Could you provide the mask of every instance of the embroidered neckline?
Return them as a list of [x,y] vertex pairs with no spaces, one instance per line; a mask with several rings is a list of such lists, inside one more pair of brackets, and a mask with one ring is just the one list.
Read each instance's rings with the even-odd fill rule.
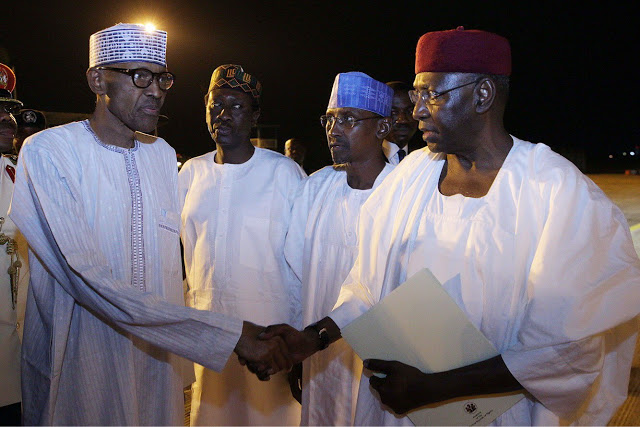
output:
[[134,146],[131,148],[126,148],[113,145],[105,143],[99,138],[93,129],[92,129],[88,119],[81,122],[87,131],[91,134],[96,142],[103,147],[112,151],[120,153],[132,152],[137,150],[139,148],[140,144],[138,140],[134,138]]

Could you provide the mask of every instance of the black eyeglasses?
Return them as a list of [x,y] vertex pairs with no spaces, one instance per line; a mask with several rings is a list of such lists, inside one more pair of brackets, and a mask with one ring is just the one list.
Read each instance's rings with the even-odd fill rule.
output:
[[356,123],[364,120],[377,119],[383,118],[380,116],[375,116],[357,119],[352,116],[348,116],[344,117],[340,116],[322,115],[320,119],[321,126],[326,129],[331,127],[336,122],[340,125],[346,128],[353,129]]
[[15,116],[18,115],[21,109],[21,105],[17,103],[7,102],[0,102],[0,110],[1,110],[7,113]]
[[164,72],[156,73],[144,68],[130,69],[110,67],[96,67],[97,70],[106,70],[119,72],[131,76],[133,83],[136,87],[144,89],[150,86],[154,79],[157,80],[159,88],[165,91],[172,87],[175,80],[175,75],[170,72]]
[[412,90],[408,91],[409,97],[411,101],[414,105],[421,99],[425,104],[430,105],[434,105],[437,99],[447,93],[460,88],[473,84],[477,84],[480,80],[476,80],[471,82],[439,92],[432,90]]

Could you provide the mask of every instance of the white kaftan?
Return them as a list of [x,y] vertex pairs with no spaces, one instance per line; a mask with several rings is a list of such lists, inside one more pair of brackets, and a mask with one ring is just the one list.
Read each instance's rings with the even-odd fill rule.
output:
[[242,329],[242,321],[184,307],[181,282],[177,180],[174,150],[162,139],[140,135],[131,150],[100,143],[86,121],[48,129],[28,138],[21,150],[10,216],[29,241],[31,278],[28,294],[22,355],[24,424],[101,425],[182,425],[184,408],[182,370],[187,364],[171,352],[220,370],[235,346]]
[[[357,254],[357,225],[361,206],[394,167],[387,163],[376,179],[372,188],[367,190],[360,190],[349,187],[345,170],[337,171],[328,166],[311,175],[302,185],[294,202],[291,222],[285,245],[286,259],[302,283],[302,321],[295,326],[300,328],[320,320],[329,314],[337,300],[341,285],[352,267]],[[315,354],[303,362],[302,404],[301,425],[353,425],[355,406],[363,363],[344,340],[339,340],[323,351]]]
[[[640,295],[640,263],[633,247],[628,226],[621,212],[594,183],[583,175],[568,161],[541,144],[536,145],[514,138],[514,145],[485,197],[442,196],[437,187],[445,157],[423,149],[409,155],[389,176],[364,205],[361,212],[359,256],[343,287],[332,317],[341,328],[422,268],[428,267],[471,320],[498,349],[510,371],[531,395],[518,403],[494,422],[505,425],[557,425],[567,423],[604,425],[625,398],[636,337]],[[408,422],[382,409],[363,376],[356,414],[357,424],[391,424]]]
[[[20,376],[20,342],[22,327],[21,323],[24,317],[24,293],[27,288],[29,273],[27,257],[27,242],[7,214],[9,209],[14,187],[16,156],[8,155],[1,155],[0,160],[0,221],[0,233],[2,240],[0,247],[0,385],[0,407],[16,403],[21,401]],[[22,265],[16,277],[19,293],[16,289],[12,289],[8,268],[18,260]],[[13,257],[9,252],[14,252]]]
[[[257,147],[249,160],[242,164],[218,164],[214,162],[215,151],[186,161],[179,174],[179,191],[182,204],[182,235],[185,265],[189,289],[186,303],[196,308],[234,316],[262,325],[293,322],[299,296],[299,285],[284,258],[284,242],[290,219],[292,199],[305,173],[294,161],[276,152]],[[233,357],[219,374],[196,365],[196,381],[192,387],[191,425],[271,424],[282,425],[299,424],[300,406],[291,395],[285,372],[275,375],[267,382],[260,381]]]

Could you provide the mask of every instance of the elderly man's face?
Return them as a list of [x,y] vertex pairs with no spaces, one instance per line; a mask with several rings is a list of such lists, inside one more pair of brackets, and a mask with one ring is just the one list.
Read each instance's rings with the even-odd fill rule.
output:
[[0,152],[5,153],[13,151],[13,141],[17,128],[16,121],[12,114],[5,111],[5,103],[8,107],[10,103],[0,102]]
[[408,144],[411,139],[417,131],[418,122],[413,117],[413,105],[411,102],[407,91],[395,91],[392,103],[391,117],[392,121],[392,128],[387,138],[388,140],[393,142],[401,148]]
[[[109,111],[127,126],[130,130],[145,132],[152,132],[156,128],[163,103],[167,92],[159,88],[156,78],[148,88],[138,88],[134,84],[131,76],[114,71],[102,70],[101,72],[106,80],[107,86],[107,107]],[[129,62],[113,64],[113,67],[130,69],[145,68],[155,73],[166,71],[166,67],[156,64],[141,62]]]
[[219,145],[228,146],[236,146],[250,141],[251,130],[252,126],[256,124],[261,111],[253,109],[253,98],[248,94],[237,90],[226,88],[211,90],[206,101],[206,120],[208,128],[213,140]]
[[[468,145],[470,140],[469,133],[473,125],[472,120],[474,109],[473,95],[474,85],[470,84],[437,97],[429,105],[420,99],[414,107],[413,118],[419,121],[418,128],[422,133],[422,137],[431,151],[436,152],[443,152],[449,154],[460,154],[471,149]],[[424,72],[417,75],[414,81],[414,87],[416,91],[431,91],[435,93],[441,93],[474,80],[467,73],[448,73]]]
[[334,165],[365,161],[382,155],[382,141],[378,136],[386,136],[378,134],[381,120],[387,120],[368,111],[356,108],[336,108],[325,111],[327,116],[339,117],[345,119],[352,116],[355,120],[366,118],[374,118],[357,121],[352,129],[345,123],[340,125],[337,120],[332,124],[327,124],[326,129],[327,139]]

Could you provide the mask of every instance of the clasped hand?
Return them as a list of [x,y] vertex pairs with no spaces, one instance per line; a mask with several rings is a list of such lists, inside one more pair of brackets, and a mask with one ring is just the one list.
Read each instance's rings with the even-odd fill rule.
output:
[[243,324],[243,331],[235,349],[240,363],[244,365],[262,381],[270,380],[270,376],[280,371],[288,371],[296,364],[315,352],[315,344],[312,337],[286,324],[273,325],[266,328],[246,321]]

